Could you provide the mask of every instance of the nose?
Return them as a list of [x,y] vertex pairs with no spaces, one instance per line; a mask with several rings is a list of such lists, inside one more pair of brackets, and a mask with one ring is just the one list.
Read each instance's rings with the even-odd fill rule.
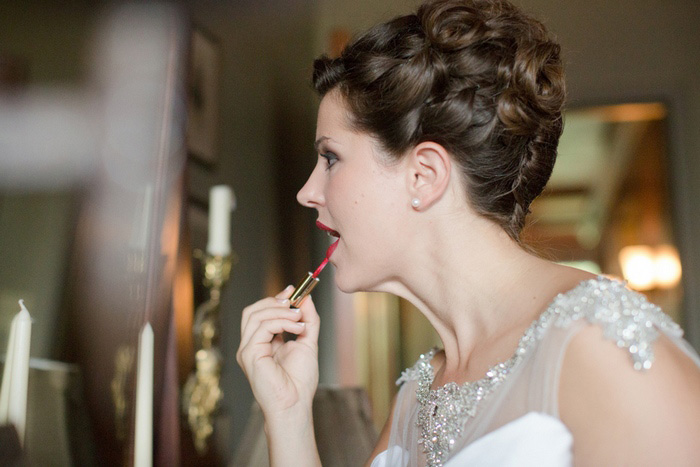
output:
[[322,165],[319,160],[307,181],[297,194],[297,200],[302,206],[313,208],[317,208],[325,204],[325,199],[323,194],[324,186],[323,175],[324,171]]

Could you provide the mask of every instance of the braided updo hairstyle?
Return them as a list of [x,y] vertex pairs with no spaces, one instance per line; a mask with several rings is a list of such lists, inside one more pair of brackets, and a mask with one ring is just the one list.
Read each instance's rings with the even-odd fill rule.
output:
[[373,135],[388,155],[396,159],[421,142],[432,141],[442,145],[451,155],[463,173],[469,202],[477,212],[499,224],[517,242],[531,203],[542,191],[553,170],[558,142],[562,129],[561,109],[565,98],[564,75],[559,47],[540,22],[528,16],[506,0],[436,0],[424,4],[413,14],[399,17],[374,27],[353,40],[338,58],[321,57],[314,62],[313,84],[320,96],[338,88],[348,107],[353,128]]

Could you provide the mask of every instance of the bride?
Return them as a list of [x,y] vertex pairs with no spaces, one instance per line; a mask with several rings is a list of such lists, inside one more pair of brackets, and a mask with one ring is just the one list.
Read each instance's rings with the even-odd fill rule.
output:
[[[404,297],[418,307],[438,332],[444,348],[427,352],[401,377],[392,412],[367,465],[377,466],[538,465],[693,465],[700,459],[700,358],[682,338],[682,330],[657,308],[619,282],[542,260],[522,246],[518,237],[532,200],[542,192],[554,165],[565,92],[559,46],[542,25],[505,0],[439,0],[423,4],[416,12],[374,27],[351,42],[339,58],[322,57],[315,62],[314,85],[321,97],[317,125],[318,163],[298,196],[299,203],[317,210],[319,226],[339,239],[332,258],[337,286],[344,291],[384,291]],[[289,307],[290,286],[275,297],[264,299],[244,309],[238,358],[263,412],[272,465],[319,466],[310,407],[318,381],[317,343],[320,321],[310,297],[297,310]],[[282,332],[299,335],[295,341],[283,342]]]

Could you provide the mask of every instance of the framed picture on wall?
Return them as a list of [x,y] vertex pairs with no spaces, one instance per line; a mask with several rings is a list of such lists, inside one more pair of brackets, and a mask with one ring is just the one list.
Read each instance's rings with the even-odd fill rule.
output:
[[213,166],[217,161],[219,78],[221,66],[220,48],[218,42],[209,34],[199,28],[195,27],[192,32],[190,56],[190,65],[188,73],[187,105],[188,119],[186,134],[188,154],[194,160],[206,166]]
[[[206,251],[208,234],[208,206],[204,205],[197,201],[188,200],[187,215],[187,224],[188,222],[190,248],[192,251],[197,250],[204,252]],[[198,305],[204,302],[208,297],[208,290],[202,285],[203,275],[203,265],[200,258],[195,258],[192,267],[192,274],[194,298],[194,303]]]

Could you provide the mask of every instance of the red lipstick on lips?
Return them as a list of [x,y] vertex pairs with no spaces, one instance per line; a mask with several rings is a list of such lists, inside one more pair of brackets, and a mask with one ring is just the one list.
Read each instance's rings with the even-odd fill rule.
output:
[[[323,261],[313,273],[309,272],[305,278],[298,285],[290,297],[290,308],[298,308],[304,299],[319,282],[318,276],[328,263],[331,256],[337,247],[339,239],[332,243],[327,250],[325,258]],[[319,229],[329,232],[333,236],[339,238],[341,234],[318,221],[315,223]]]
[[340,234],[336,231],[325,225],[319,221],[317,219],[316,224],[316,226],[320,229],[329,233],[334,237],[340,238]]

